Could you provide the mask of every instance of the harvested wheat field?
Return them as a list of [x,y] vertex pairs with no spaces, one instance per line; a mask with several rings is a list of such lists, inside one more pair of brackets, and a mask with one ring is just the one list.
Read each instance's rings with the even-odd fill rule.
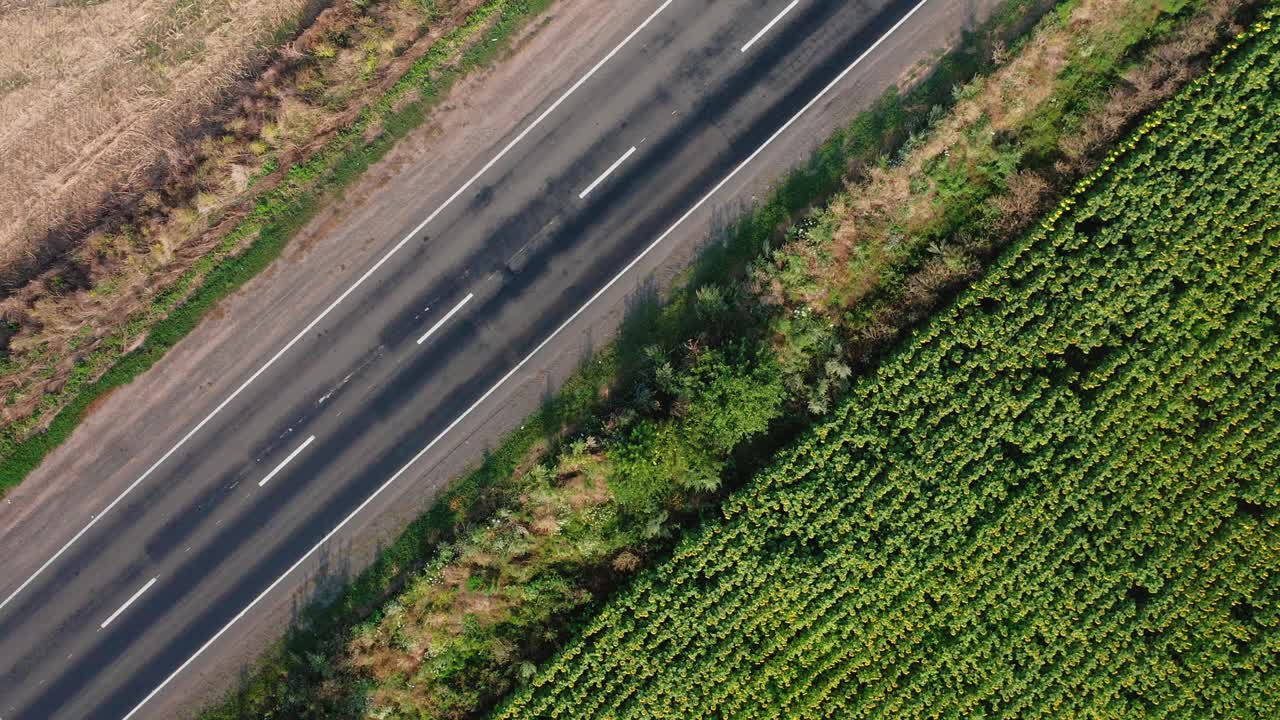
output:
[[0,14],[0,193],[0,281],[11,285],[58,252],[49,242],[50,233],[73,235],[113,193],[144,190],[158,167],[181,164],[176,137],[199,120],[204,111],[222,98],[229,88],[257,68],[276,38],[287,38],[312,0],[45,0],[4,4]]

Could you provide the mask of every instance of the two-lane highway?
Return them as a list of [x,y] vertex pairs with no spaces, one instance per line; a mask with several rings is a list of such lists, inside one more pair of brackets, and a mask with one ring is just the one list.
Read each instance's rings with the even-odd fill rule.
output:
[[574,78],[534,116],[460,174],[448,198],[424,198],[423,220],[394,239],[378,264],[360,271],[324,308],[297,309],[300,333],[207,415],[193,418],[190,430],[175,448],[155,448],[155,463],[34,573],[0,579],[0,719],[115,718],[145,715],[146,703],[266,595],[288,582],[293,571],[393,482],[413,482],[415,463],[581,313],[735,174],[925,4],[916,0],[654,0],[652,13],[582,78]]

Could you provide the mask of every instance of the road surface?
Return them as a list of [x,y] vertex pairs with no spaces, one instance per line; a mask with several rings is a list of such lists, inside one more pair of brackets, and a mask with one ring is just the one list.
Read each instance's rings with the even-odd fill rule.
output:
[[[637,260],[661,243],[767,146],[785,136],[793,121],[853,78],[885,38],[928,17],[927,6],[948,0],[649,0],[638,24],[619,34],[585,72],[564,81],[537,109],[469,164],[445,192],[423,193],[414,222],[384,240],[387,250],[370,266],[346,269],[344,281],[323,304],[272,309],[295,324],[297,334],[273,352],[251,360],[254,368],[220,398],[194,399],[175,443],[149,448],[145,470],[111,490],[111,501],[89,518],[74,518],[42,564],[4,570],[0,584],[0,720],[149,717],[170,684],[272,593],[288,593],[341,529],[396,483],[415,483],[432,452],[543,349],[562,340],[568,328],[602,293],[634,272]],[[20,537],[20,523],[4,537]]]

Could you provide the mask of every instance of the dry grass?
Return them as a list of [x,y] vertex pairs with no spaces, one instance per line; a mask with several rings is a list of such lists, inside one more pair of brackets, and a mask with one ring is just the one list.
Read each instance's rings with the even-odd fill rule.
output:
[[[539,578],[555,577],[561,560],[567,565],[582,561],[581,553],[594,545],[559,535],[560,528],[595,524],[616,510],[616,502],[605,480],[607,460],[590,437],[578,448],[560,457],[555,468],[542,468],[543,479],[533,481],[513,511],[499,511],[491,522],[479,527],[449,550],[450,560],[430,567],[384,607],[379,619],[356,632],[337,659],[336,668],[345,676],[372,679],[368,692],[373,714],[394,708],[396,717],[458,717],[470,715],[464,695],[455,695],[455,684],[448,679],[454,660],[475,652],[500,667],[526,656],[527,648],[515,647],[498,628],[514,615],[546,601],[533,588]],[[636,553],[603,546],[597,564],[606,563],[617,573],[631,573],[644,562]],[[532,464],[520,474],[531,477]]]
[[799,239],[777,252],[771,269],[757,277],[757,290],[770,302],[807,307],[836,317],[877,293],[884,294],[885,276],[929,238],[945,237],[932,243],[925,260],[908,276],[883,312],[877,312],[854,340],[853,347],[878,346],[923,313],[946,291],[982,268],[982,257],[1030,224],[1058,191],[1093,167],[1100,153],[1110,146],[1137,117],[1170,96],[1200,71],[1199,57],[1222,38],[1239,30],[1230,21],[1243,0],[1210,0],[1197,19],[1186,23],[1176,36],[1152,49],[1083,120],[1081,127],[1063,135],[1054,143],[1052,167],[1001,173],[986,201],[993,211],[981,237],[950,237],[947,213],[955,210],[955,185],[993,183],[979,168],[997,163],[1003,138],[1026,137],[1060,94],[1072,61],[1099,51],[1137,23],[1156,21],[1160,6],[1148,0],[1082,0],[1061,23],[1037,31],[1024,48],[993,73],[970,84],[947,117],[893,163],[870,168],[841,194],[821,217],[823,240]]
[[85,228],[104,201],[117,194],[145,190],[158,168],[183,165],[177,137],[248,73],[260,65],[276,31],[300,16],[311,0],[168,0],[55,2],[7,2],[0,11],[0,94],[0,280],[12,287],[48,262],[76,232]]
[[[1026,47],[990,77],[977,82],[977,91],[961,101],[920,147],[908,155],[899,166],[872,169],[866,183],[834,204],[832,214],[839,220],[827,258],[812,260],[811,271],[819,280],[804,302],[826,307],[830,297],[842,306],[853,305],[878,286],[883,267],[891,253],[883,239],[896,233],[908,236],[923,236],[939,219],[940,207],[935,186],[922,191],[918,181],[929,176],[926,167],[942,158],[955,165],[980,154],[973,137],[979,125],[986,125],[988,134],[1015,130],[1052,95],[1069,56],[1069,47],[1080,35],[1096,35],[1125,22],[1125,15],[1146,0],[1084,0],[1064,26],[1036,33]],[[920,279],[924,286],[933,287],[941,279]],[[1045,187],[1038,177],[1030,184]],[[939,275],[942,268],[934,268],[930,275]],[[833,299],[829,295],[832,288],[839,288]]]

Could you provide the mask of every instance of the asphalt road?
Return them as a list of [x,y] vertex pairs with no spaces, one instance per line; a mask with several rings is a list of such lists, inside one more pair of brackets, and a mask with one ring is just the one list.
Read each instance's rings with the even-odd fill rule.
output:
[[421,227],[405,227],[403,241],[377,266],[324,307],[281,307],[305,332],[212,417],[192,416],[193,434],[175,451],[155,447],[157,466],[40,572],[26,578],[5,574],[0,589],[8,598],[0,611],[0,719],[121,718],[136,710],[244,612],[379,492],[548,341],[585,305],[864,54],[917,4],[882,0],[651,0],[657,14],[607,56],[589,78],[566,77],[563,90],[463,174],[477,179],[443,207],[424,197]]

